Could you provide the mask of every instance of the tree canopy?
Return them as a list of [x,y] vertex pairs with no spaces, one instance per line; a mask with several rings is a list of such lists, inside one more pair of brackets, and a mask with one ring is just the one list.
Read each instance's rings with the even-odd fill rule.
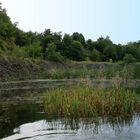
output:
[[60,32],[53,32],[49,29],[44,29],[46,30],[42,33],[32,32],[33,31],[25,32],[18,28],[18,24],[16,23],[12,23],[9,16],[7,14],[5,9],[3,9],[1,3],[0,6],[0,54],[4,51],[12,51],[15,46],[17,46],[22,50],[27,53],[29,57],[37,58],[39,57],[43,59],[55,61],[66,60],[83,61],[87,60],[96,61],[108,61],[112,60],[112,62],[124,61],[128,63],[129,62],[140,62],[140,41],[135,42],[131,42],[125,45],[119,44],[114,44],[109,37],[110,36],[105,37],[101,37],[96,40],[88,39],[86,40],[83,34],[82,33],[74,32],[72,35],[68,34],[62,35],[62,33]]

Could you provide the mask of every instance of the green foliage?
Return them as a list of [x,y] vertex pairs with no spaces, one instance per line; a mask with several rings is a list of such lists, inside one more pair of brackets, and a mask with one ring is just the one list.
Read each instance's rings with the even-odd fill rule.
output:
[[110,61],[108,60],[110,59],[114,60],[112,61],[115,62],[117,54],[116,52],[116,48],[112,45],[108,45],[110,46],[106,46],[104,49],[103,53],[105,56],[106,57],[106,61]]
[[18,58],[27,58],[28,57],[28,53],[22,49],[18,46],[15,46],[12,51],[9,51],[9,56],[12,56]]
[[2,9],[2,6],[0,9],[0,48],[5,49],[11,49],[13,47],[14,41],[14,31],[15,27],[14,26],[10,20],[10,18],[8,17],[5,9]]
[[73,41],[70,47],[68,48],[68,52],[67,57],[71,59],[72,60],[80,61],[85,60],[84,48],[83,47],[81,43],[77,41]]
[[132,54],[125,54],[124,58],[123,59],[124,63],[129,64],[129,63],[133,63],[137,61]]
[[[0,4],[0,50],[3,51],[8,51],[12,50],[15,46],[19,46],[20,51],[26,51],[27,53],[27,57],[36,58],[41,57],[42,59],[46,59],[46,48],[49,54],[50,55],[47,56],[49,60],[54,61],[62,59],[62,55],[65,60],[69,59],[70,60],[81,61],[85,60],[100,61],[107,61],[112,62],[125,61],[125,63],[129,63],[137,61],[140,62],[140,41],[135,42],[131,42],[126,45],[117,44],[113,44],[113,43],[108,36],[104,38],[105,37],[101,37],[95,41],[90,40],[92,39],[85,40],[85,38],[82,33],[75,32],[71,35],[65,33],[64,38],[61,33],[62,32],[55,32],[53,33],[50,29],[46,29],[43,33],[31,32],[32,31],[27,32],[21,31],[23,30],[18,29],[17,25],[19,25],[16,23],[12,24],[11,20],[7,14],[5,8],[4,10]],[[51,48],[48,49],[49,45],[53,43],[56,47],[54,50],[52,56],[49,52]],[[21,48],[23,47],[24,49]],[[54,58],[51,57],[53,56]]]
[[9,48],[10,49],[11,48],[9,44],[5,41],[0,38],[0,50],[5,50]]
[[84,47],[85,44],[85,38],[84,37],[81,33],[75,32],[72,34],[72,38],[75,42],[76,41],[80,42]]
[[73,40],[70,35],[66,34],[65,34],[62,41],[62,45],[60,50],[62,55],[66,58],[69,58],[70,59],[69,55],[70,53],[71,43],[72,45]]
[[1,56],[3,57],[5,57],[14,58],[12,59],[17,58],[25,58],[29,57],[26,51],[22,49],[18,46],[15,46],[11,49],[13,50],[2,50],[1,52]]
[[4,40],[8,40],[12,41],[13,34],[14,28],[14,27],[11,22],[9,17],[7,16],[6,11],[5,9],[1,9],[0,12],[0,37]]
[[56,51],[56,46],[53,42],[51,45],[50,43],[46,51],[46,58],[51,61],[62,62],[63,60],[63,58],[61,54],[59,54],[61,53]]
[[66,34],[65,34],[63,38],[62,42],[64,46],[64,47],[68,47],[72,44],[73,40],[70,35]]
[[44,106],[47,116],[53,117],[51,116],[64,117],[77,118],[98,117],[126,117],[130,116],[135,112],[136,112],[137,107],[139,104],[136,98],[136,94],[134,92],[124,89],[114,89],[116,88],[111,89],[95,88],[97,89],[87,86],[82,85],[78,86],[75,86],[64,88],[63,87],[48,91],[46,96],[44,99]]
[[42,32],[41,40],[41,44],[44,50],[43,54],[44,52],[45,54],[45,51],[49,44],[53,42],[53,37],[50,29],[46,29],[44,32],[43,34]]
[[31,44],[31,45],[23,47],[24,48],[20,48],[23,50],[27,53],[29,57],[34,58],[43,58],[42,51],[42,47],[38,44]]
[[105,47],[113,45],[112,44],[112,42],[108,36],[105,38],[101,37],[97,40],[96,49],[102,53],[103,53]]
[[123,49],[123,45],[119,44],[118,45],[114,45],[114,46],[116,49],[116,61],[118,61],[123,60],[123,56],[124,54]]
[[96,49],[96,45],[98,45],[90,39],[89,38],[86,42],[85,47],[86,49],[92,51],[95,47]]
[[30,32],[32,31],[28,32],[23,32],[23,31],[18,29],[17,27],[15,30],[14,37],[15,35],[15,44],[19,46],[31,46],[29,45],[34,44],[38,42],[39,41],[38,36],[38,34],[36,33]]
[[91,53],[90,59],[93,61],[100,61],[100,55],[99,51],[98,51],[95,49],[93,49],[93,51]]

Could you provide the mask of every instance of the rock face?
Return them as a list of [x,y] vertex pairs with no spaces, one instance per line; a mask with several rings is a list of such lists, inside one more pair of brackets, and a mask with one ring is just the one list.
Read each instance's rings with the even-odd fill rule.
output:
[[83,68],[90,69],[97,69],[106,67],[110,66],[107,64],[83,64],[81,63],[77,64],[75,63],[71,64],[65,63],[63,64],[58,62],[42,61],[36,61],[28,59],[22,60],[23,59],[10,58],[6,58],[0,57],[0,82],[5,81],[21,80],[38,79],[40,74],[46,72],[48,70],[52,71],[50,70],[65,68],[72,68],[79,69]]
[[22,60],[14,58],[10,59],[6,59],[1,57],[0,60],[0,81],[19,80],[32,79],[36,79],[39,74],[43,71],[50,69],[63,67],[63,65],[59,63],[46,61],[41,61],[37,62],[30,60]]
[[35,68],[32,64],[27,62],[21,61],[14,59],[11,60],[7,59],[9,60],[2,58],[0,58],[0,81],[7,81],[9,79],[10,81],[9,77],[11,77],[11,81],[13,76],[13,78],[16,77],[20,78],[21,76],[22,74],[23,76],[28,74],[31,69],[32,71],[33,66]]

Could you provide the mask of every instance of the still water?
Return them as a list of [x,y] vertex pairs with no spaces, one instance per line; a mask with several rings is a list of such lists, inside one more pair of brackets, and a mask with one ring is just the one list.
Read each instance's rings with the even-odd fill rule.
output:
[[90,119],[74,120],[70,119],[47,119],[46,120],[45,115],[42,111],[42,108],[40,104],[24,104],[20,105],[10,105],[7,109],[4,116],[3,121],[1,119],[0,126],[0,137],[4,140],[58,140],[110,140],[139,140],[140,138],[140,119],[139,115],[135,115],[131,118],[127,118],[124,120],[117,118],[112,119],[108,120],[104,120],[100,119],[96,120]]
[[[40,101],[41,95],[37,92],[33,91],[33,92],[21,94],[13,93],[9,96],[9,93],[1,95],[0,106],[0,139],[5,140],[140,140],[140,115],[136,114],[130,118],[120,119],[121,118],[108,119],[104,119],[98,118],[98,120],[88,119],[77,120],[69,119],[63,119],[57,118],[47,119],[45,114],[43,110],[43,106]],[[139,93],[140,89],[137,89],[137,93]]]
[[138,117],[137,117],[133,119],[131,123],[127,124],[128,123],[120,124],[119,123],[113,124],[109,123],[105,123],[101,121],[97,124],[92,122],[89,123],[91,124],[85,124],[82,122],[78,122],[77,127],[73,127],[73,129],[67,124],[69,126],[64,126],[66,125],[63,121],[59,120],[52,120],[52,122],[45,120],[41,120],[29,123],[26,123],[14,129],[13,130],[13,135],[3,139],[4,140],[19,140],[23,139],[30,140],[75,140],[122,140],[139,140],[140,138],[140,121]]

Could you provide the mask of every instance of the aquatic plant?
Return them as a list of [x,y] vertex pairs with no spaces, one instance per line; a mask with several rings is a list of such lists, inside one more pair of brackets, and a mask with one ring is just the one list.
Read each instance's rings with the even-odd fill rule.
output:
[[114,117],[123,116],[127,117],[131,115],[137,110],[138,106],[138,104],[135,92],[122,88],[114,88],[104,89],[99,87],[95,88],[93,88],[89,86],[77,85],[78,86],[66,87],[62,87],[55,89],[47,91],[47,95],[44,98],[44,108],[47,115],[48,116],[68,117],[73,118],[77,118],[98,117]]

